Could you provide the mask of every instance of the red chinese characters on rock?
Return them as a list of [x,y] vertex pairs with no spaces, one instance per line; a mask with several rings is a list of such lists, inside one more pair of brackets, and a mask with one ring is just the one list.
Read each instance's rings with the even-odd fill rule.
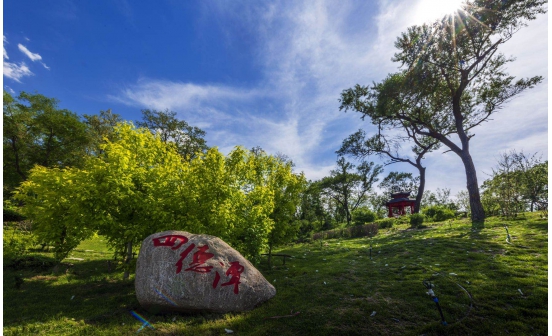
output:
[[238,289],[238,285],[240,284],[240,280],[241,274],[244,270],[244,266],[240,265],[239,262],[235,261],[236,262],[231,262],[231,267],[227,270],[226,275],[231,277],[230,281],[220,285],[223,286],[234,285],[234,294],[238,294],[239,290]]
[[[207,245],[197,247],[197,251],[192,255],[192,261],[184,271],[191,271],[201,273],[207,273],[214,267],[204,264],[215,255],[208,252],[209,246]],[[234,285],[233,293],[238,294],[241,274],[245,269],[237,260],[233,262],[230,262],[231,266],[225,273],[227,277],[231,277],[228,282],[221,284],[221,287],[224,286]],[[188,238],[181,235],[168,235],[160,237],[154,238],[153,241],[155,247],[165,246],[170,247],[175,250],[188,242]],[[193,242],[185,250],[180,253],[180,258],[175,265],[177,267],[176,274],[180,273],[182,271],[184,259],[193,251],[196,246]],[[212,287],[216,289],[221,277],[218,271],[215,271],[215,277]],[[225,264],[219,263],[223,266]]]
[[[188,238],[184,236],[180,235],[168,235],[159,237],[153,239],[153,242],[155,247],[162,246],[167,246],[172,247],[173,251],[177,249],[184,244],[188,242]],[[179,241],[181,242],[178,245],[174,246],[175,242]]]
[[212,266],[200,266],[203,264],[209,259],[213,257],[215,255],[211,253],[208,253],[204,252],[209,248],[208,245],[203,245],[205,246],[198,247],[198,251],[194,253],[193,257],[193,261],[190,264],[191,267],[188,268],[184,271],[192,271],[202,273],[210,272],[210,270],[214,267]]

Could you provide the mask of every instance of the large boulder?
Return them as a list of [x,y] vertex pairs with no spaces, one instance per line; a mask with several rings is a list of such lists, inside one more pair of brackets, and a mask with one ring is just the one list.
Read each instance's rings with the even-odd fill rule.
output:
[[251,263],[222,240],[214,236],[177,231],[166,231],[151,235],[143,241],[137,262],[135,284],[137,298],[142,307],[152,312],[184,311],[235,312],[249,310],[276,295],[276,290]]

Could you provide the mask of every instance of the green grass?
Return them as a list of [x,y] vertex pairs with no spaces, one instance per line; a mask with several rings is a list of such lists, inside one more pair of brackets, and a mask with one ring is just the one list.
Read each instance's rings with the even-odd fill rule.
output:
[[[224,335],[227,328],[239,335],[532,335],[547,335],[548,253],[548,224],[536,214],[527,214],[525,219],[506,222],[497,218],[489,218],[483,231],[473,233],[467,220],[431,224],[426,228],[414,230],[405,225],[382,230],[372,240],[372,260],[369,256],[370,238],[338,239],[288,246],[277,251],[295,256],[283,266],[279,258],[274,258],[274,267],[269,270],[265,260],[257,267],[277,289],[276,296],[253,311],[237,314],[179,314],[153,315],[141,309],[135,297],[133,279],[123,282],[121,271],[108,272],[107,263],[111,256],[100,236],[84,242],[70,256],[85,260],[65,259],[65,266],[57,273],[47,270],[4,270],[4,322],[3,331],[5,335],[134,335],[142,324],[131,316],[130,310],[136,311],[151,322],[156,330],[144,329],[139,333],[150,335]],[[448,324],[442,327],[438,312],[422,284],[424,278],[432,281]],[[15,290],[15,275],[25,278],[20,290]],[[512,244],[506,243],[505,223],[509,228]],[[269,318],[291,314],[301,312],[293,317]]]

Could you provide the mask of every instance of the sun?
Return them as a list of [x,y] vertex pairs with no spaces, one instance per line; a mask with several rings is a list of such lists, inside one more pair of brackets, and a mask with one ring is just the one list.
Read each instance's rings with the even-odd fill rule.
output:
[[429,22],[443,18],[446,15],[452,14],[459,9],[460,9],[462,4],[466,0],[421,0],[420,2],[414,11],[413,15],[417,23]]

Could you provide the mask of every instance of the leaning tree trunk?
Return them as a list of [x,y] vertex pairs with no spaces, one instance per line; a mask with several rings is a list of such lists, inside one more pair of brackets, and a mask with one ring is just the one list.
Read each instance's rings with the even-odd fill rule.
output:
[[126,250],[127,254],[125,262],[126,265],[127,263],[127,267],[124,272],[123,279],[123,280],[127,280],[129,277],[129,275],[130,273],[128,268],[130,263],[133,256],[132,251],[132,243],[130,240],[128,243],[127,241],[127,246]]
[[418,213],[420,212],[421,202],[425,188],[425,167],[419,166],[417,166],[419,173],[420,181],[415,201],[414,212],[414,213]]
[[472,228],[484,228],[485,215],[480,196],[475,167],[471,156],[468,151],[463,151],[460,155],[465,167],[467,183],[467,187],[469,198],[471,213]]

